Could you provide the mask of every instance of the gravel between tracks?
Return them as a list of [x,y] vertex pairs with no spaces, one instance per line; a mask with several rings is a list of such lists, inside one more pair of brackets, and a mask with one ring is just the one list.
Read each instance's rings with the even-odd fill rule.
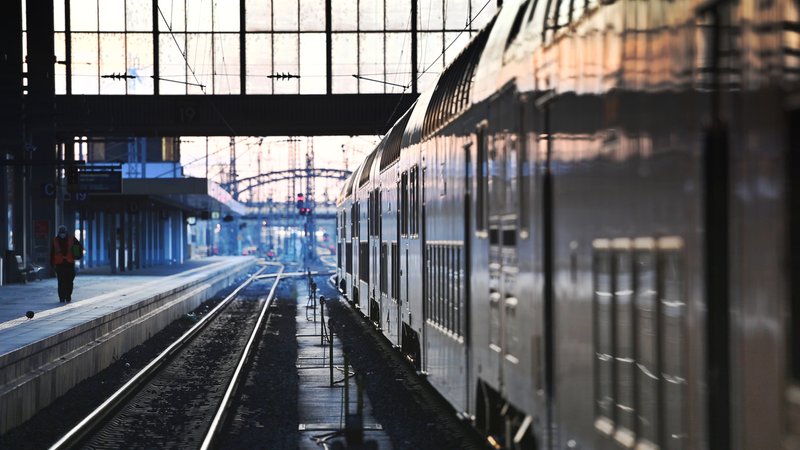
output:
[[276,292],[277,299],[271,307],[266,329],[261,336],[256,351],[249,368],[246,382],[240,387],[226,431],[216,442],[216,447],[222,449],[297,449],[299,440],[298,423],[298,372],[295,364],[297,356],[296,323],[295,318],[297,304],[289,289],[292,283],[283,281]]
[[102,428],[85,447],[90,448],[190,448],[201,445],[240,358],[241,353],[249,337],[264,301],[263,286],[255,282],[242,291],[184,347],[160,369]]

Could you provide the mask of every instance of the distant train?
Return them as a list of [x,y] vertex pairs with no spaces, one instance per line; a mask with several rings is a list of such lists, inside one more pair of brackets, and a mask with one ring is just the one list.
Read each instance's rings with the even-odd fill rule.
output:
[[344,295],[427,376],[432,385],[497,448],[560,449],[800,449],[800,17],[797,0],[708,1],[692,0],[506,0],[494,19],[442,73],[435,88],[419,98],[345,184],[338,199],[338,283]]

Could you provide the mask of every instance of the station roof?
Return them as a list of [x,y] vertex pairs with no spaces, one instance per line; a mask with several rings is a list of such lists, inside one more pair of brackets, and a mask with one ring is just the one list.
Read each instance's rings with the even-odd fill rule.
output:
[[232,198],[232,196],[215,182],[202,178],[124,178],[121,196],[146,196],[181,209],[199,212],[204,211],[217,211],[223,214],[245,215],[247,209],[243,204]]

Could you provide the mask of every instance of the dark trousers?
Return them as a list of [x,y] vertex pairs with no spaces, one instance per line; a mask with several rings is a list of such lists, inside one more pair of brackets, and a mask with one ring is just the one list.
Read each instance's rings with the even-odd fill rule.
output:
[[74,263],[66,263],[62,264],[55,265],[55,270],[58,281],[58,293],[60,301],[71,301],[71,297],[73,290],[73,283],[75,276],[75,267]]

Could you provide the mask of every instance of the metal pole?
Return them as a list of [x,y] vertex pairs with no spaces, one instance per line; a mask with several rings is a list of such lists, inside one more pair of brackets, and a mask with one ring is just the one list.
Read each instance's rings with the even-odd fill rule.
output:
[[350,413],[349,406],[349,362],[346,351],[343,355],[344,359],[344,391],[345,417],[348,417]]
[[418,91],[418,85],[417,81],[418,75],[418,52],[417,48],[418,36],[417,18],[418,14],[418,0],[411,0],[411,56],[411,81],[412,93],[416,94]]
[[326,45],[326,94],[331,96],[332,92],[332,15],[332,0],[325,0],[325,23]]
[[359,372],[356,376],[357,398],[357,408],[356,413],[359,420],[362,416],[364,403],[363,388],[363,373]]
[[320,340],[321,345],[324,345],[324,342],[326,334],[325,329],[324,308],[325,304],[325,300],[324,296],[320,296],[320,309],[321,331],[320,335],[321,339],[321,342]]
[[330,387],[334,387],[334,338],[332,328],[332,319],[329,319],[328,325],[330,330],[329,347],[329,359],[330,383]]

